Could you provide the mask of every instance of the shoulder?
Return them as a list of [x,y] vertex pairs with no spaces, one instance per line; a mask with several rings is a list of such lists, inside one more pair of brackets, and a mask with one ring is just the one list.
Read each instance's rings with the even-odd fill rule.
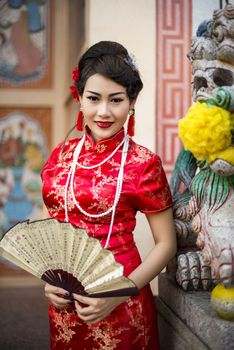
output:
[[63,166],[67,161],[69,162],[72,158],[74,151],[75,148],[80,140],[79,138],[74,138],[76,139],[71,139],[64,141],[60,142],[53,150],[50,154],[49,157],[43,167],[41,174],[42,175],[47,171],[54,168]]
[[146,164],[153,162],[155,162],[159,164],[157,165],[161,165],[161,160],[159,156],[155,153],[146,147],[136,143],[135,141],[131,140],[130,145],[130,161],[138,163],[143,165]]
[[75,148],[81,139],[82,138],[74,138],[70,139],[63,141],[58,144],[57,148],[59,148],[64,151],[69,151],[71,149]]
[[56,158],[56,159],[60,158],[64,160],[65,160],[71,157],[73,153],[75,148],[79,142],[80,140],[80,138],[73,138],[75,139],[71,139],[64,141],[60,142],[54,149],[51,153],[50,157],[51,159]]

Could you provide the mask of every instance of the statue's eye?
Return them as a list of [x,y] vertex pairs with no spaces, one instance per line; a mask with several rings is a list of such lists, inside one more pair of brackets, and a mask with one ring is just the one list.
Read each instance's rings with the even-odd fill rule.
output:
[[218,25],[214,28],[213,33],[213,34],[218,42],[222,42],[223,41],[226,30],[225,29],[222,25]]
[[229,70],[221,68],[216,68],[213,73],[213,79],[214,83],[218,86],[232,86],[234,83],[233,73]]
[[193,83],[194,87],[197,91],[201,88],[203,87],[206,88],[208,87],[207,80],[203,77],[194,77],[194,79]]

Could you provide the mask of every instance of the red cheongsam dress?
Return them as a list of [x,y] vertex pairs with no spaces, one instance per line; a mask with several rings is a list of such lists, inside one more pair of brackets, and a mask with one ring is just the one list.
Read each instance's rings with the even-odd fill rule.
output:
[[[117,307],[103,320],[95,324],[86,324],[77,315],[73,304],[61,310],[51,305],[49,310],[51,343],[51,350],[159,350],[155,304],[149,284],[141,290],[139,295],[132,297]],[[164,210],[172,205],[171,193],[159,157],[146,148],[130,140],[127,158],[125,163],[123,184],[120,199],[117,206],[112,233],[108,247],[113,253],[116,260],[124,265],[124,272],[127,277],[141,262],[140,256],[134,241],[133,233],[136,222],[136,214],[138,210],[146,214],[156,213]],[[74,179],[74,188],[76,199],[85,211],[92,214],[96,214],[104,212],[113,205],[122,152],[122,145],[115,154],[107,161],[98,167],[89,170],[77,167]],[[50,216],[61,221],[65,221],[65,212],[64,203],[66,182],[73,158],[73,153],[80,139],[72,139],[56,147],[42,170],[43,188],[43,197]],[[86,138],[79,157],[79,163],[88,166],[98,164],[109,157],[124,138],[124,130],[122,129],[111,138],[95,142],[87,131]],[[104,248],[109,230],[111,213],[106,216],[97,218],[91,218],[82,214],[76,206],[68,190],[67,199],[68,220],[75,226],[85,228],[90,236],[98,238]]]

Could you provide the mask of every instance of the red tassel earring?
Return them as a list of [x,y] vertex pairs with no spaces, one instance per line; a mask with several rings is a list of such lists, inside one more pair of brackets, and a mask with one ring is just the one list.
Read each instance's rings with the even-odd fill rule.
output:
[[133,135],[134,137],[135,131],[134,133],[135,120],[134,116],[135,110],[133,109],[131,109],[129,113],[130,114],[127,127],[127,134],[132,137]]
[[83,131],[83,114],[81,109],[78,113],[77,122],[77,130],[79,131]]

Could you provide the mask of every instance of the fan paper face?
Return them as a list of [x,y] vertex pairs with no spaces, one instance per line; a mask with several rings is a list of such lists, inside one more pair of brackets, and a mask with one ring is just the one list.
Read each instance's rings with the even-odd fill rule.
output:
[[111,251],[103,248],[98,240],[88,236],[85,229],[76,228],[69,223],[60,222],[55,219],[45,219],[45,220],[21,222],[13,227],[5,234],[0,243],[0,255],[28,272],[52,285],[60,287],[66,290],[70,293],[80,294],[95,297],[120,296],[137,295],[139,291],[133,282],[128,278],[123,275],[123,266],[115,261],[114,256]]

